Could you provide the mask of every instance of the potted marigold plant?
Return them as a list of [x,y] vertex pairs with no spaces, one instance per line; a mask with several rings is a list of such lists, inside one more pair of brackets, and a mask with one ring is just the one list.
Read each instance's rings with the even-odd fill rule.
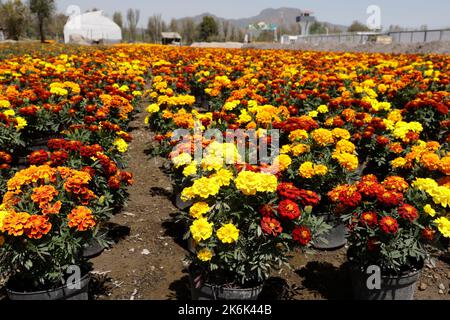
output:
[[[88,173],[64,167],[53,168],[47,165],[30,167],[17,173],[8,183],[8,192],[4,195],[0,210],[0,234],[1,240],[0,255],[1,259],[0,272],[5,271],[10,275],[7,287],[8,296],[14,300],[88,299],[87,292],[89,280],[89,264],[82,254],[82,249],[97,233],[97,219],[109,210],[88,186],[92,178]],[[70,272],[79,272],[78,277],[73,279],[68,283]]]
[[279,184],[277,177],[269,172],[265,172],[268,168],[246,165],[224,165],[223,151],[237,148],[232,144],[220,144],[215,142],[210,145],[207,154],[198,166],[195,162],[183,164],[187,167],[191,166],[192,184],[182,191],[182,200],[194,202],[187,213],[183,214],[182,219],[189,224],[189,230],[184,237],[193,239],[193,253],[189,256],[191,263],[190,270],[193,299],[256,299],[264,284],[265,280],[269,278],[273,269],[278,268],[287,263],[289,251],[297,245],[303,248],[308,247],[319,234],[327,230],[327,225],[320,219],[311,214],[311,205],[315,204],[318,196],[313,193],[297,189],[291,184]]
[[[349,227],[349,247],[348,256],[352,269],[352,279],[355,298],[359,299],[380,300],[412,300],[424,261],[428,255],[427,245],[435,244],[439,234],[437,229],[438,223],[431,213],[431,205],[425,205],[427,198],[409,185],[403,178],[396,176],[387,177],[381,184],[374,175],[366,175],[358,183],[339,186],[329,193],[330,198],[338,204],[339,209],[344,212],[342,217]],[[370,290],[367,284],[372,272],[378,268],[381,272],[381,288]],[[372,271],[368,271],[371,266]]]

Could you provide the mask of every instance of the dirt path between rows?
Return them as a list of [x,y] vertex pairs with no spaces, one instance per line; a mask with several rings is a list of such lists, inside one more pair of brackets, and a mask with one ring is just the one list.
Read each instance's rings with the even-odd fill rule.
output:
[[176,232],[176,226],[173,225],[171,216],[177,212],[170,199],[172,189],[170,180],[160,169],[164,160],[156,158],[152,159],[146,154],[152,140],[152,134],[144,125],[145,111],[143,104],[139,113],[131,124],[131,132],[134,138],[129,147],[129,163],[128,168],[134,175],[135,184],[129,188],[130,198],[123,211],[111,220],[111,234],[116,242],[110,250],[106,250],[98,257],[93,259],[96,278],[93,288],[95,297],[99,299],[164,299],[183,298],[187,291],[188,278],[183,272],[184,267],[183,260],[187,252],[175,242],[168,232]]

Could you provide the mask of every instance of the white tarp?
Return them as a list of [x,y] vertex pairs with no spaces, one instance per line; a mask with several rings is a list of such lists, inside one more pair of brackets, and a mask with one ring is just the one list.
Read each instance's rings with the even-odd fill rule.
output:
[[65,43],[69,43],[73,37],[80,36],[84,39],[90,41],[118,42],[122,41],[122,31],[119,26],[107,17],[103,16],[102,11],[96,11],[77,15],[72,15],[64,27],[64,35]]

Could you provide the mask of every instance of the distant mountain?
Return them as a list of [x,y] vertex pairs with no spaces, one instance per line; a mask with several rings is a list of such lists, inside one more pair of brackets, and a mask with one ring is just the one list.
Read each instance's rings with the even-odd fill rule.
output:
[[[276,9],[270,8],[262,10],[258,15],[252,17],[236,19],[226,19],[209,13],[205,13],[192,17],[183,18],[178,20],[189,18],[193,19],[196,24],[200,23],[205,16],[212,16],[220,23],[227,20],[232,25],[242,30],[247,29],[249,25],[256,23],[263,22],[267,24],[273,24],[278,25],[279,29],[283,28],[287,30],[291,30],[298,26],[296,23],[296,17],[300,14],[302,10],[297,8],[292,8],[285,7]],[[333,23],[324,22],[328,28],[342,31],[346,31],[348,27],[347,26],[332,24]]]

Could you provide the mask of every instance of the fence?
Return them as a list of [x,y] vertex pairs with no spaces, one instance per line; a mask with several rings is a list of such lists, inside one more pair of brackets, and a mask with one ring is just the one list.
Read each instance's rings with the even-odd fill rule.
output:
[[383,32],[385,33],[368,32],[346,33],[337,34],[300,36],[282,36],[282,44],[297,43],[301,43],[303,42],[315,44],[323,42],[352,43],[359,43],[363,44],[367,42],[375,36],[387,36],[391,37],[393,42],[400,43],[418,43],[436,41],[450,41],[450,29],[437,29],[433,30],[425,30],[405,31]]

